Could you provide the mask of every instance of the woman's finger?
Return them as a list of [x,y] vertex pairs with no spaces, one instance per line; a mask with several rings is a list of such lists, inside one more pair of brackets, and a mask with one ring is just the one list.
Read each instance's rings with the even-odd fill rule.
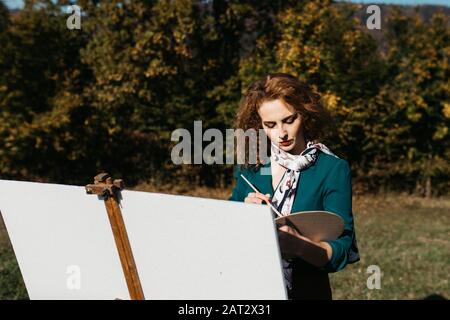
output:
[[287,236],[285,235],[289,234],[292,236],[298,237],[297,238],[310,243],[312,243],[314,242],[310,239],[298,233],[298,231],[291,227],[287,225],[284,225],[280,227],[279,226],[278,230],[281,231],[280,235]]
[[246,197],[244,200],[245,203],[249,203],[260,204],[262,203],[262,200],[256,197]]
[[268,195],[266,195],[259,193],[255,193],[255,197],[257,197],[261,199],[261,200],[265,200],[269,198]]
[[265,195],[260,193],[255,193],[255,197],[256,197],[267,203],[270,201],[270,195],[268,194]]
[[244,201],[246,203],[254,203],[255,199],[257,199],[257,198],[249,196],[245,198]]
[[254,203],[258,204],[262,204],[262,202],[263,200],[259,198],[255,198],[257,197],[253,198],[254,199]]
[[293,228],[287,225],[282,225],[284,226],[279,227],[279,230],[289,234],[296,237],[301,237],[301,235]]

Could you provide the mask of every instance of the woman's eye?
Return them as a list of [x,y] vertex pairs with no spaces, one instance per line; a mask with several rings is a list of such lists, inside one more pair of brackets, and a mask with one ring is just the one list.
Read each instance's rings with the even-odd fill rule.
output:
[[276,125],[273,123],[265,123],[265,126],[269,128],[272,128]]
[[285,123],[290,124],[292,124],[295,120],[297,117],[298,116],[294,116],[290,118],[286,120],[285,119]]

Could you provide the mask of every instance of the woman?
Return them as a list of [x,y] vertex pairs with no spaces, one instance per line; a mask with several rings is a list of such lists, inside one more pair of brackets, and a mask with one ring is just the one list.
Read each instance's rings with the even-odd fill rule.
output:
[[[236,121],[236,127],[243,130],[252,129],[258,130],[263,129],[269,140],[270,161],[264,165],[258,157],[255,164],[248,164],[238,167],[235,176],[237,180],[230,199],[255,204],[261,204],[270,200],[283,215],[301,211],[323,210],[333,212],[342,217],[345,223],[344,232],[338,239],[330,241],[314,242],[298,233],[287,225],[281,226],[278,233],[286,286],[289,299],[332,299],[328,273],[341,270],[348,264],[359,260],[352,214],[352,194],[351,175],[348,162],[337,157],[324,145],[317,142],[330,122],[329,115],[319,102],[319,96],[293,76],[281,73],[272,73],[251,85],[242,100]],[[262,193],[255,193],[241,177],[241,173]]]

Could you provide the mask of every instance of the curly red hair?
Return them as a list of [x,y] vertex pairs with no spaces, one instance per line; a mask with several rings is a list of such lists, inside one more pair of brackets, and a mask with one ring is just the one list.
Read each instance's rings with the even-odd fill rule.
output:
[[[321,96],[307,85],[295,77],[285,73],[270,73],[251,84],[242,98],[240,104],[235,120],[235,128],[244,130],[253,129],[259,134],[259,130],[262,129],[262,122],[258,112],[259,107],[265,102],[279,99],[284,103],[294,108],[302,117],[302,127],[304,136],[307,141],[312,141],[316,142],[327,135],[327,130],[333,122],[330,114],[321,102]],[[247,147],[245,151],[246,157],[246,161],[245,165],[248,166],[248,151]],[[267,145],[268,149],[266,154],[270,156],[270,144],[268,141]],[[258,154],[256,166],[258,166],[262,164]]]

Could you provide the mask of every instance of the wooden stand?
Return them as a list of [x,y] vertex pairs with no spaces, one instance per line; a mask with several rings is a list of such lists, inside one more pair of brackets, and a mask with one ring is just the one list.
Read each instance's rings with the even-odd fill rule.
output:
[[124,186],[123,181],[120,179],[113,180],[107,173],[102,173],[94,177],[94,184],[89,184],[85,187],[88,194],[94,194],[98,195],[100,199],[103,199],[105,204],[120,259],[130,296],[131,300],[143,300],[145,299],[138,274],[132,251],[127,233],[120,208],[120,192]]

